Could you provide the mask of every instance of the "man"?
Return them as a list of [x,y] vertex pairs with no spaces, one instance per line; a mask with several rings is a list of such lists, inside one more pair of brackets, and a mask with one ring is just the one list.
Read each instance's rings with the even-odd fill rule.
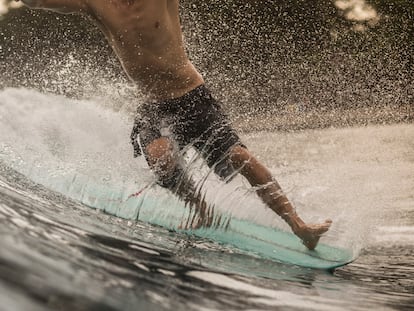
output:
[[239,171],[256,190],[263,202],[286,221],[294,232],[310,250],[315,248],[321,235],[329,229],[331,221],[316,225],[308,225],[303,222],[271,174],[249,151],[241,142],[235,131],[230,126],[227,118],[204,84],[204,80],[189,60],[184,49],[179,14],[179,0],[22,0],[28,7],[35,8],[48,9],[63,13],[80,13],[89,17],[99,26],[118,57],[126,73],[148,96],[152,102],[144,106],[141,111],[141,117],[136,120],[132,137],[136,155],[143,152],[149,165],[158,178],[159,184],[173,191],[190,206],[198,210],[199,220],[191,226],[211,226],[211,211],[207,206],[202,195],[194,187],[180,164],[179,153],[185,146],[191,144],[195,147],[218,176],[227,180]]

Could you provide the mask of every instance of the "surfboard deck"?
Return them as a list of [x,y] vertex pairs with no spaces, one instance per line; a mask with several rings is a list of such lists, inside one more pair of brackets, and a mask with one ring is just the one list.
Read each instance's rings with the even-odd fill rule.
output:
[[352,252],[346,249],[329,246],[320,242],[314,251],[308,250],[301,242],[299,238],[292,233],[259,225],[242,220],[232,219],[229,227],[224,233],[220,230],[216,230],[212,232],[200,228],[198,231],[205,231],[196,233],[204,237],[208,237],[216,241],[223,241],[245,251],[259,255],[260,257],[309,268],[329,270],[343,266],[353,261],[354,259]]

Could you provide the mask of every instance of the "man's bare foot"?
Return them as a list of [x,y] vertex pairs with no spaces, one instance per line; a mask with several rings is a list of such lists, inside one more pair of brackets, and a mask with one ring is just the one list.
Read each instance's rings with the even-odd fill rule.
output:
[[332,223],[332,220],[327,220],[322,224],[318,224],[306,225],[301,228],[298,229],[295,233],[302,241],[303,244],[310,250],[314,250],[317,245],[322,234],[323,234],[328,231]]

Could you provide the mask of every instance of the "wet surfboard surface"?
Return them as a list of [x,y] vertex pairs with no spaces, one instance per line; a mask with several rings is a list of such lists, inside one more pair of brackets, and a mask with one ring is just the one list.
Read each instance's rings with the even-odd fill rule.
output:
[[261,257],[285,263],[292,264],[304,267],[329,270],[343,266],[353,261],[354,257],[351,251],[342,248],[334,247],[319,243],[315,250],[308,250],[293,233],[285,232],[280,230],[259,225],[242,220],[232,218],[229,226],[225,232],[218,230],[211,232],[203,232],[202,235],[213,239],[217,241],[224,241],[239,248],[249,252],[255,253]]
[[248,254],[280,262],[304,267],[329,270],[346,265],[355,259],[352,251],[319,243],[315,250],[308,250],[294,234],[274,228],[264,226],[245,220],[238,219],[225,214],[220,215],[222,225],[189,230],[181,229],[188,219],[195,216],[188,207],[176,197],[161,190],[143,191],[133,193],[127,189],[118,189],[97,184],[86,176],[77,175],[73,177],[55,176],[53,183],[49,175],[48,179],[48,186],[59,192],[79,201],[88,206],[122,218],[142,221],[167,228],[178,232],[182,232],[211,240],[220,244],[232,246]]

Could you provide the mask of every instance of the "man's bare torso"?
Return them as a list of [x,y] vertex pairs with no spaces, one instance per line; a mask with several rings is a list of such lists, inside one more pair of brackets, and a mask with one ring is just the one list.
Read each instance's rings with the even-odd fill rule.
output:
[[178,0],[87,0],[87,14],[96,22],[107,38],[120,60],[126,72],[132,80],[138,83],[149,96],[159,99],[174,98],[182,96],[203,83],[203,79],[188,59],[184,49],[179,16],[179,7]]

